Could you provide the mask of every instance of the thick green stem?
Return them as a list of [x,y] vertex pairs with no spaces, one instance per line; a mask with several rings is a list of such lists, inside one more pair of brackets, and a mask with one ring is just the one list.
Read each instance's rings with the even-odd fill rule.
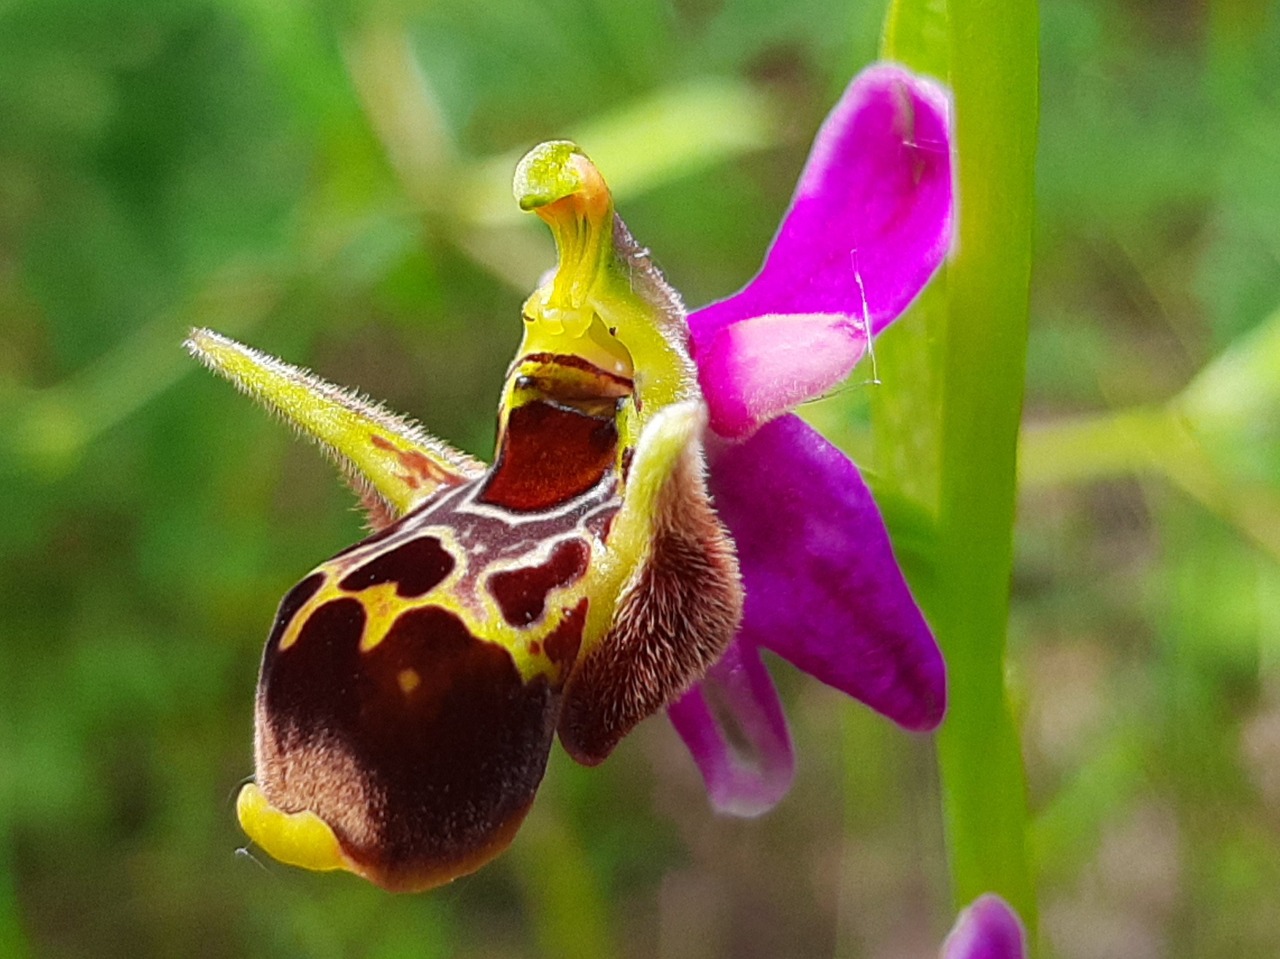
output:
[[1034,929],[1035,898],[1027,850],[1025,784],[1018,737],[1004,688],[1004,657],[1011,571],[1018,429],[1022,405],[1033,216],[1033,180],[1038,104],[1036,0],[950,0],[950,79],[954,94],[959,223],[957,249],[948,274],[948,312],[943,351],[938,541],[933,621],[949,665],[950,713],[937,739],[955,899],[962,904],[989,890],[1002,894]]
[[[883,54],[916,70],[947,79],[954,94],[958,221],[957,251],[945,273],[878,349],[887,389],[872,399],[877,469],[889,495],[882,500],[892,529],[901,501],[937,521],[926,563],[905,564],[914,589],[937,633],[949,666],[949,713],[937,739],[954,899],[961,906],[985,892],[999,892],[1020,912],[1034,938],[1036,911],[1026,832],[1025,782],[1017,732],[1004,687],[1005,636],[1009,602],[1019,419],[1021,414],[1027,326],[1037,108],[1037,12],[1035,0],[893,0],[886,21]],[[894,382],[918,384],[909,399],[893,388]]]

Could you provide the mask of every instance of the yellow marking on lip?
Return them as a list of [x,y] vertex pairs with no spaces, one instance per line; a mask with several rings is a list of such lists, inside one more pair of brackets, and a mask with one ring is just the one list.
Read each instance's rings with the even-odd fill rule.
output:
[[408,601],[397,595],[397,586],[393,581],[366,588],[354,595],[364,606],[366,619],[359,647],[360,652],[367,653],[376,647],[387,635],[396,621],[403,612],[421,603]]
[[236,806],[237,816],[242,828],[252,841],[278,861],[315,871],[327,871],[351,868],[332,829],[314,813],[306,811],[289,814],[274,808],[255,783],[248,783],[238,794]]
[[339,587],[340,575],[335,575],[335,571],[340,573],[343,568],[330,564],[326,564],[313,571],[312,575],[318,572],[324,576],[324,581],[312,596],[297,610],[282,636],[278,648],[282,652],[293,646],[298,640],[301,633],[317,610],[334,600],[351,596]]

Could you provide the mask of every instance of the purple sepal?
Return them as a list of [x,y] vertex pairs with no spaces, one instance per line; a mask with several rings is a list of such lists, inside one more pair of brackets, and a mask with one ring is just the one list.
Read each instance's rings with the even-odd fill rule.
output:
[[945,713],[946,685],[943,657],[901,574],[881,516],[855,464],[794,414],[769,422],[743,443],[721,444],[711,451],[710,484],[715,506],[736,542],[746,595],[744,619],[736,644],[770,648],[816,678],[854,697],[908,729],[926,731],[937,727]]
[[786,722],[774,685],[756,649],[735,641],[699,684],[668,708],[669,717],[691,753],[703,777],[712,806],[719,812],[745,817],[756,816],[768,811],[787,793],[794,775],[794,756]]
[[979,898],[960,914],[955,925],[945,941],[940,955],[941,959],[1025,959],[1027,954],[1024,929],[1018,915],[996,894],[986,894]]
[[[939,266],[951,246],[953,206],[948,97],[941,87],[894,64],[880,64],[866,69],[853,80],[819,131],[790,206],[758,275],[738,294],[691,314],[689,320],[698,354],[720,329],[747,318],[771,314],[840,314],[862,335],[878,332],[904,310]],[[713,403],[716,384],[702,383]]]

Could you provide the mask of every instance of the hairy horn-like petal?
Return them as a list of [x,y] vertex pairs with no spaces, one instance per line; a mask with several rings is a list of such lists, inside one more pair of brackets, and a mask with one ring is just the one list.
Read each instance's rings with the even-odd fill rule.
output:
[[312,373],[209,330],[193,329],[184,345],[192,355],[315,442],[337,463],[363,502],[372,530],[383,528],[443,487],[457,485],[484,473],[484,465],[427,434],[417,423],[392,413],[354,391],[326,382]]
[[744,443],[726,444],[713,453],[710,485],[718,511],[736,541],[746,595],[743,624],[737,641],[771,649],[810,674],[856,698],[910,730],[935,729],[945,712],[945,668],[941,653],[899,570],[880,514],[854,463],[796,416],[788,415],[768,423]]
[[[946,255],[952,240],[952,184],[947,96],[940,86],[888,63],[869,68],[853,80],[819,132],[788,211],[759,274],[736,296],[693,313],[689,318],[700,366],[704,349],[718,330],[749,317],[773,314],[839,313],[873,335],[894,319],[920,291]],[[714,410],[715,397],[707,390]]]
[[712,806],[719,812],[746,817],[760,815],[770,810],[788,791],[794,776],[794,756],[785,718],[772,681],[755,647],[735,642],[708,672],[702,682],[667,709],[669,717],[691,753],[703,777]]
[[997,895],[987,894],[982,896],[962,912],[943,946],[940,959],[1025,959],[1027,953],[1023,926],[1015,912]]

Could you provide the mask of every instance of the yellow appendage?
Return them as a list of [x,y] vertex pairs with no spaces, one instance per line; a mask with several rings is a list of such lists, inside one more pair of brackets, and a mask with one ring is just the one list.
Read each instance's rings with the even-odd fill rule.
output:
[[306,811],[291,814],[283,813],[272,806],[256,784],[248,783],[238,794],[236,808],[239,822],[244,832],[269,855],[283,863],[315,871],[328,871],[339,869],[354,871],[342,852],[338,841],[331,828],[313,813]]

